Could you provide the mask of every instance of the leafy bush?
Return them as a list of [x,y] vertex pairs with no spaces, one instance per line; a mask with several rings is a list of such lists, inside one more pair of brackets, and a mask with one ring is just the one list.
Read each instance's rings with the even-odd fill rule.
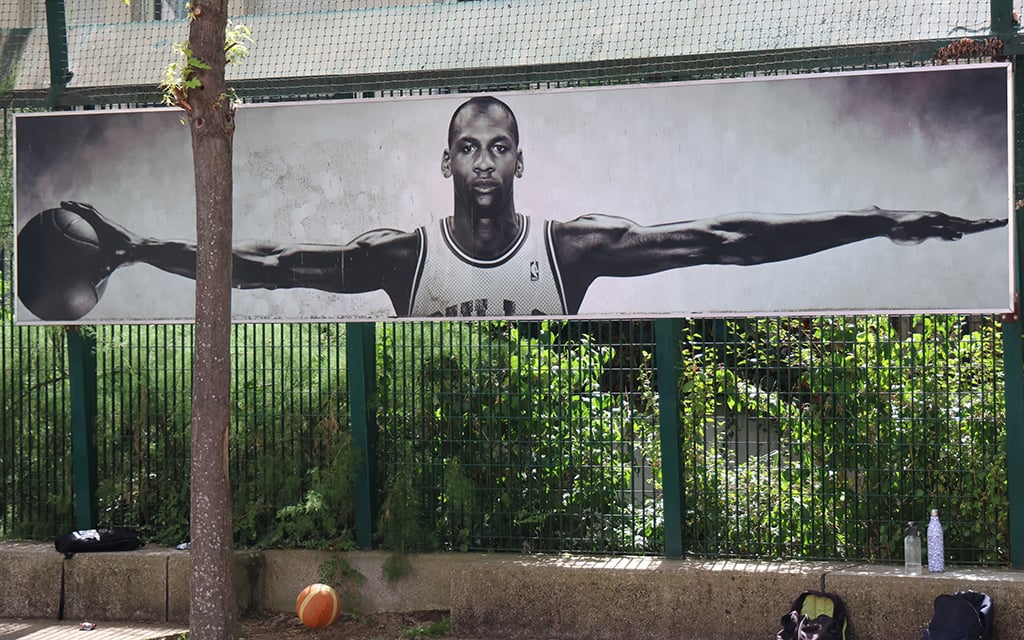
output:
[[[384,459],[394,475],[411,466],[416,471],[413,480],[422,494],[418,511],[447,548],[610,551],[633,548],[634,538],[623,540],[621,521],[633,511],[632,474],[640,461],[627,432],[635,428],[633,408],[618,395],[601,390],[600,379],[613,352],[611,347],[592,343],[587,336],[561,343],[551,322],[529,326],[529,336],[515,323],[460,324],[457,335],[430,341],[435,348],[427,352],[394,347],[395,333],[385,334],[384,370],[406,369],[416,371],[410,390],[415,395],[400,406],[383,406],[383,432],[392,460]],[[432,537],[419,534],[420,547]],[[382,539],[390,540],[385,520]],[[398,442],[412,442],[411,449]]]
[[[899,559],[903,527],[908,520],[923,524],[933,506],[944,513],[948,553],[953,561],[1004,562],[1008,559],[1005,436],[1002,399],[1002,355],[998,324],[951,316],[924,316],[895,323],[886,318],[738,321],[690,324],[684,347],[682,393],[688,540],[702,553],[784,557]],[[736,432],[753,423],[761,439],[751,455],[738,455]]]

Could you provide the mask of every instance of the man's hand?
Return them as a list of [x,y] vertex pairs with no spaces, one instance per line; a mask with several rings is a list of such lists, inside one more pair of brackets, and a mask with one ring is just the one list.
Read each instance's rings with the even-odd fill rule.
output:
[[107,254],[108,273],[120,266],[134,261],[133,251],[143,240],[118,224],[111,221],[98,212],[93,206],[85,203],[70,201],[61,201],[61,207],[66,210],[78,214],[90,224],[96,232],[101,249]]
[[967,219],[934,211],[886,211],[894,223],[887,235],[896,244],[917,244],[931,238],[936,238],[951,241],[960,239],[965,235],[1005,226],[1009,223],[1007,218],[998,218]]

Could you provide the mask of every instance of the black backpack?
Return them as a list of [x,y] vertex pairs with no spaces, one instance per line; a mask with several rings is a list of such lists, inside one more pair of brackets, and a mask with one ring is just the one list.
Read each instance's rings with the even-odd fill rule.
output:
[[804,591],[794,602],[789,613],[783,616],[781,620],[782,628],[776,633],[776,640],[845,640],[848,623],[845,605],[839,596],[831,593],[818,591]]
[[993,624],[993,604],[991,598],[983,593],[971,591],[963,591],[952,594],[942,594],[935,598],[933,617],[921,636],[921,640],[991,640]]
[[133,530],[125,527],[116,527],[107,529],[95,529],[74,531],[54,538],[55,549],[64,554],[65,558],[71,558],[75,553],[109,551],[116,551],[133,550],[143,546],[143,542]]

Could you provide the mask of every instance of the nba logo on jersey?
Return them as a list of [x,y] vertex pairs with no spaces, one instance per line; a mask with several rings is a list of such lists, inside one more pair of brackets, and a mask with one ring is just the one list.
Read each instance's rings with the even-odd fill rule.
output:
[[444,220],[419,228],[417,232],[421,239],[418,275],[409,302],[410,315],[414,317],[466,317],[501,316],[507,317],[564,314],[565,309],[556,265],[552,265],[553,251],[549,238],[550,222],[545,222],[542,233],[531,232],[530,218],[517,214],[521,223],[519,236],[502,254],[485,260],[473,256],[462,250],[454,240]]

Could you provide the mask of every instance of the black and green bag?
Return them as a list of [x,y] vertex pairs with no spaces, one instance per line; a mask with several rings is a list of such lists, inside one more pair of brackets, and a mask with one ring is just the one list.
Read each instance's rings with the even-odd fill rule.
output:
[[782,627],[776,635],[776,640],[846,640],[846,633],[848,622],[845,605],[839,596],[831,593],[818,591],[804,591],[794,602],[789,613],[781,618]]

